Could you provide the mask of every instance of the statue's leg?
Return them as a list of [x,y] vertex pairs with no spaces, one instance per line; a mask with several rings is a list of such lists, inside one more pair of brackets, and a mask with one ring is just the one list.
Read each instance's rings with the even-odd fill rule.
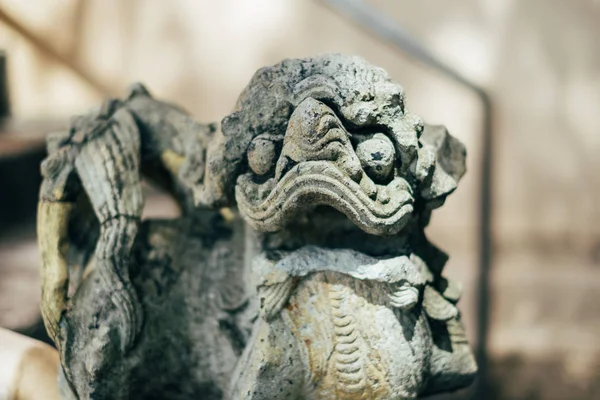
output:
[[287,327],[281,317],[277,317],[269,322],[259,318],[255,324],[252,336],[241,357],[233,374],[232,384],[228,399],[233,400],[250,400],[305,399],[302,397],[306,372],[296,340]]
[[428,395],[450,391],[459,389],[470,385],[475,378],[477,370],[477,366],[466,337],[465,329],[459,316],[445,322],[430,320],[434,343],[430,365],[430,377],[427,382],[425,389],[421,394]]
[[82,194],[80,182],[74,166],[74,161],[76,150],[70,146],[62,146],[58,144],[68,140],[69,133],[55,134],[48,138],[48,151],[49,155],[41,165],[41,171],[44,179],[41,186],[38,207],[37,229],[38,243],[41,255],[40,273],[42,294],[41,303],[41,313],[48,333],[58,348],[62,344],[59,335],[59,321],[67,307],[69,279],[69,255],[72,250],[69,232],[69,223],[75,219],[77,200]]
[[143,205],[140,177],[140,139],[136,124],[128,112],[122,109],[112,115],[111,124],[104,131],[89,139],[83,144],[75,161],[76,169],[100,223],[100,235],[95,254],[95,264],[117,310],[121,319],[121,348],[124,352],[132,346],[142,323],[142,311],[129,277],[129,257],[139,226]]
[[40,275],[42,284],[41,312],[47,332],[57,346],[60,346],[59,331],[59,322],[64,311],[67,307],[69,276],[64,244],[68,242],[67,233],[68,220],[74,204],[70,202],[50,201],[42,199],[38,206],[38,243],[41,255]]

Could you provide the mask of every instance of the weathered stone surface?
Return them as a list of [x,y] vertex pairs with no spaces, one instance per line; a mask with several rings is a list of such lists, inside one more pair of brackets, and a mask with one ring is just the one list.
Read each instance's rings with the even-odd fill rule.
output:
[[166,221],[145,221],[141,225],[130,261],[130,271],[133,284],[143,306],[145,323],[134,348],[122,355],[117,343],[119,318],[110,300],[110,289],[104,285],[97,269],[92,269],[71,300],[71,309],[65,313],[61,325],[61,333],[65,336],[62,354],[66,375],[80,398],[116,398],[221,399],[228,385],[231,373],[249,335],[251,324],[244,314],[248,309],[248,300],[244,293],[239,267],[242,263],[243,238],[239,220],[228,224],[216,213],[208,211],[202,219]]
[[[446,258],[426,240],[423,231],[432,209],[441,206],[465,171],[465,148],[442,127],[427,126],[406,110],[402,88],[390,81],[385,72],[358,59],[337,54],[299,60],[290,60],[259,70],[240,97],[237,110],[223,120],[224,149],[208,179],[215,179],[222,188],[230,188],[235,181],[235,197],[242,217],[257,231],[255,247],[264,252],[255,257],[253,271],[261,317],[233,375],[230,397],[252,399],[292,398],[315,399],[403,399],[463,387],[473,379],[476,368],[455,306],[461,293],[440,275]],[[252,167],[269,159],[275,169]]]
[[[427,126],[406,110],[403,89],[391,81],[385,72],[358,58],[333,54],[281,63],[258,71],[242,94],[234,112],[223,120],[221,128],[196,123],[179,108],[152,99],[143,87],[135,86],[126,101],[110,100],[100,110],[75,120],[70,133],[49,139],[50,156],[43,166],[45,179],[40,198],[39,234],[43,258],[43,310],[45,322],[61,353],[63,398],[89,399],[153,398],[260,399],[404,399],[463,387],[472,381],[476,369],[455,304],[460,296],[459,287],[441,276],[447,256],[427,241],[423,231],[433,209],[440,206],[464,173],[465,148],[442,127]],[[182,217],[171,221],[140,221],[143,202],[139,188],[142,177],[150,178],[172,193],[181,205]]]
[[[239,218],[227,221],[218,212],[195,208],[188,186],[202,179],[204,150],[214,127],[197,124],[181,110],[151,98],[143,87],[136,85],[126,101],[110,100],[98,111],[74,120],[70,133],[49,138],[49,156],[42,166],[44,180],[40,195],[38,234],[42,255],[42,311],[46,325],[60,352],[62,368],[61,389],[64,398],[93,399],[161,398],[182,399],[194,398],[221,399],[229,381],[229,377],[251,328],[251,323],[241,315],[249,309],[243,285],[243,230]],[[140,184],[142,176],[154,181],[175,196],[182,209],[182,217],[173,221],[140,220],[143,202]]]

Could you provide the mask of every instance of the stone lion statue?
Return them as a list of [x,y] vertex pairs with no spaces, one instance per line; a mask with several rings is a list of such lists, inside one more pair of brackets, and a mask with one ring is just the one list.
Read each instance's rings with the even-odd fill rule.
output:
[[[441,276],[447,256],[428,241],[424,233],[432,212],[454,191],[465,170],[465,147],[442,127],[427,125],[406,108],[404,92],[384,71],[357,57],[328,54],[311,58],[287,60],[259,70],[242,93],[233,112],[218,124],[199,124],[180,108],[154,99],[143,86],[135,85],[124,100],[109,100],[102,108],[74,121],[69,132],[49,138],[49,156],[42,168],[45,177],[40,196],[39,235],[43,258],[43,316],[60,352],[62,398],[85,399],[155,398],[168,399],[410,399],[469,386],[477,369],[456,304],[460,297],[460,285]],[[174,196],[181,206],[182,216],[174,220],[142,220],[142,180],[152,181]]]

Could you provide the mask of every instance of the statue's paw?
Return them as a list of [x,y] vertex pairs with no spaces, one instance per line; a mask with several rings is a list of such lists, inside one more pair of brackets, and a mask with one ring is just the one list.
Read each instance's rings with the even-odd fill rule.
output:
[[426,313],[432,319],[440,321],[447,321],[457,317],[458,315],[458,310],[455,305],[446,299],[434,288],[429,285],[425,287],[423,298],[423,306]]
[[388,297],[392,306],[399,308],[403,310],[408,310],[414,307],[417,303],[419,299],[419,290],[417,287],[413,286],[406,282],[404,283],[395,288],[394,288],[393,292],[388,295]]
[[289,278],[283,282],[267,286],[263,286],[259,288],[260,308],[260,314],[265,320],[270,320],[276,316],[286,304],[294,288],[294,279]]

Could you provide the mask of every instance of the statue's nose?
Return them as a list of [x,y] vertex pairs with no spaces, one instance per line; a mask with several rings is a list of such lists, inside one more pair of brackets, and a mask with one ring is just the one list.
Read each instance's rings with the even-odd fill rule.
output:
[[308,161],[330,161],[343,172],[356,182],[360,182],[363,172],[360,161],[353,148],[348,135],[341,122],[335,115],[331,109],[324,104],[312,98],[308,98],[299,105],[291,116],[288,126],[281,155],[290,159],[297,163]]
[[341,151],[340,150],[340,155],[334,164],[349,176],[353,180],[356,182],[360,182],[363,176],[364,171],[362,169],[360,161],[350,145],[350,148],[346,147]]

